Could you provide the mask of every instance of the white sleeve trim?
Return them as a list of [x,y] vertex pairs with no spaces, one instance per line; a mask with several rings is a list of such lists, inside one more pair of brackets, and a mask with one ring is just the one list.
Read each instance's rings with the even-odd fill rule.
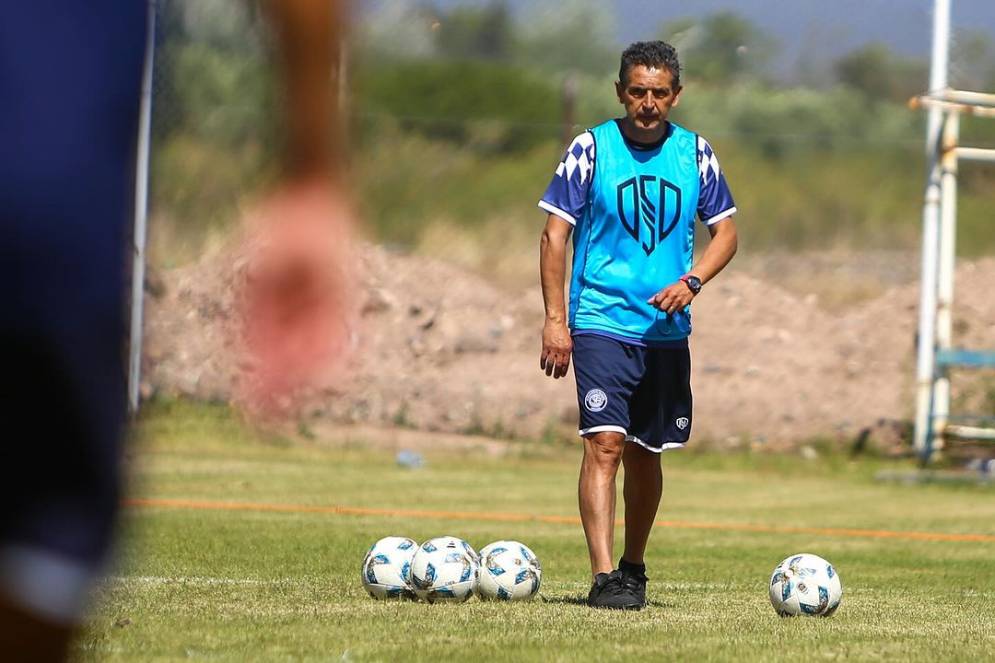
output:
[[544,200],[539,200],[538,207],[561,218],[572,226],[576,226],[576,219],[571,215]]
[[705,225],[710,226],[733,215],[737,212],[737,207],[732,207],[704,221]]

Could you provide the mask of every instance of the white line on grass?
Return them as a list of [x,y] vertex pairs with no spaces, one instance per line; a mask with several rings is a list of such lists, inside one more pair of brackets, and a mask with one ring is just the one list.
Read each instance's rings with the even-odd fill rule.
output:
[[105,583],[110,583],[150,585],[188,584],[210,586],[214,585],[255,586],[298,585],[313,582],[313,579],[303,578],[257,579],[241,578],[228,578],[197,576],[171,577],[160,576],[109,576],[104,579]]

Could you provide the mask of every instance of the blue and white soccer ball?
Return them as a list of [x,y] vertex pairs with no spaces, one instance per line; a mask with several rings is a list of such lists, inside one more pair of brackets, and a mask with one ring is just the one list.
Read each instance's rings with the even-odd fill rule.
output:
[[390,536],[381,539],[372,545],[365,557],[362,566],[362,581],[364,587],[371,597],[378,599],[403,598],[415,598],[411,584],[411,563],[417,548],[417,542],[405,537]]
[[470,598],[476,588],[479,556],[467,542],[453,536],[442,536],[424,542],[415,553],[411,565],[411,581],[416,596],[431,603],[443,601],[462,602]]
[[540,588],[542,572],[540,561],[530,548],[519,542],[501,540],[487,545],[480,552],[481,557],[477,591],[482,599],[512,600],[524,600],[532,598]]
[[771,602],[776,612],[781,616],[831,616],[838,608],[842,598],[842,587],[839,575],[829,562],[818,556],[806,553],[800,553],[786,558],[775,569],[769,582],[769,593]]

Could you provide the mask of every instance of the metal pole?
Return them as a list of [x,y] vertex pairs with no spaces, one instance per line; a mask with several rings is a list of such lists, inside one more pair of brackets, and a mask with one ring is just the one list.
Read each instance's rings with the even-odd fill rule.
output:
[[987,107],[995,107],[995,94],[977,92],[960,90],[950,90],[941,96],[945,99],[956,103],[977,105]]
[[[941,192],[941,180],[939,163],[940,133],[942,121],[942,109],[931,106],[928,115],[926,145],[928,172],[923,213],[923,240],[919,327],[917,355],[917,398],[914,442],[916,450],[925,458],[930,454],[932,440],[932,395],[935,366],[935,330],[937,290],[939,209]],[[929,94],[937,94],[947,87],[950,23],[950,0],[935,0]]]
[[140,106],[136,175],[133,245],[128,387],[129,411],[134,414],[138,411],[140,395],[144,292],[146,249],[148,188],[151,121],[152,85],[155,38],[156,10],[155,0],[148,0],[147,17],[147,37]]
[[[955,109],[946,115],[942,130],[941,185],[941,197],[936,327],[936,347],[938,351],[949,350],[952,346],[952,313],[954,286],[957,195],[957,173],[958,169],[956,148],[959,136],[959,114]],[[935,447],[941,448],[944,441],[944,432],[948,422],[950,406],[950,386],[949,369],[943,364],[936,368],[933,404],[932,427]]]
[[978,148],[962,147],[958,147],[956,151],[958,159],[962,159],[967,160],[983,162],[995,162],[995,149]]

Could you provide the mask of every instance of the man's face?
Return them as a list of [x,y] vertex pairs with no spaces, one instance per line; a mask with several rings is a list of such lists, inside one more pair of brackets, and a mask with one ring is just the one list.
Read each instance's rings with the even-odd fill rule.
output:
[[673,86],[672,73],[665,67],[659,68],[636,65],[629,69],[625,81],[616,83],[616,90],[620,103],[625,107],[628,118],[638,130],[653,131],[661,128],[666,120],[672,107],[678,104],[681,87]]

